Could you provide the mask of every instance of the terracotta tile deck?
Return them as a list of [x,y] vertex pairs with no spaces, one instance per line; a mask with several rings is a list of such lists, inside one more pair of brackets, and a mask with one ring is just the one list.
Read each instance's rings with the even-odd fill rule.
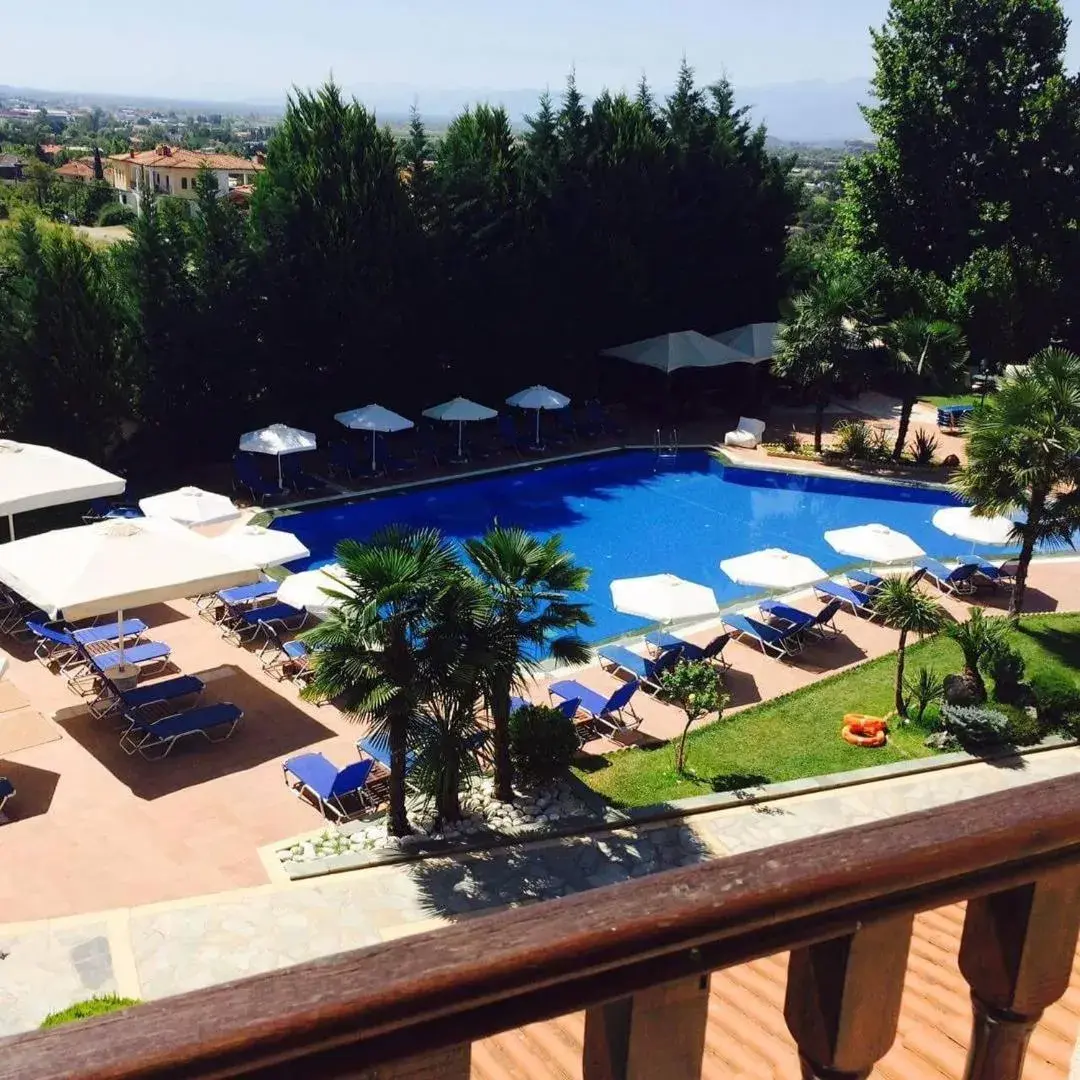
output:
[[[56,716],[62,738],[5,755],[0,772],[14,780],[19,795],[8,804],[10,820],[0,827],[0,859],[19,872],[0,875],[0,923],[36,919],[174,899],[264,883],[267,879],[255,849],[320,826],[318,813],[286,792],[279,764],[287,756],[316,747],[339,765],[354,760],[358,727],[333,708],[304,704],[291,684],[276,684],[262,673],[253,652],[223,643],[213,626],[194,616],[192,604],[180,602],[138,612],[158,639],[170,643],[177,666],[186,673],[211,673],[205,700],[232,700],[245,709],[245,719],[230,742],[217,745],[193,744],[156,763],[128,757],[119,750],[116,724],[88,717],[62,679],[31,659],[29,649],[4,638],[0,648],[12,660],[8,677],[43,716]],[[850,641],[807,652],[797,664],[777,662],[738,642],[727,647],[733,670],[729,680],[740,706],[805,685],[825,672],[893,649],[895,634],[852,617],[839,620]],[[1032,573],[1031,610],[1080,610],[1080,561],[1038,565]],[[668,739],[680,730],[678,711],[638,694],[643,724],[634,738]],[[593,667],[573,673],[583,682],[610,694],[617,679]],[[615,745],[599,739],[587,748],[599,752]]]

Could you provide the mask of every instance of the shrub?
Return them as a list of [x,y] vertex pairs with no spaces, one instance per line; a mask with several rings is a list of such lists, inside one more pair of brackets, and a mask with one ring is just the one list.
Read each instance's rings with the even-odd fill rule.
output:
[[784,451],[790,453],[800,453],[801,446],[798,434],[794,428],[789,432],[785,433],[781,440],[781,446]]
[[1010,721],[1006,715],[995,710],[976,706],[947,706],[942,710],[941,719],[943,728],[946,733],[955,738],[963,747],[981,747],[1001,743],[1008,741]]
[[136,214],[129,208],[118,203],[112,202],[102,208],[97,217],[97,226],[131,226],[136,220]]
[[572,722],[555,709],[538,705],[525,705],[511,715],[509,723],[510,749],[516,775],[525,786],[537,787],[556,779],[567,771],[578,746],[577,736]]
[[874,462],[882,462],[889,461],[892,456],[892,449],[888,433],[883,428],[871,427],[869,441],[866,453],[867,460]]
[[916,712],[915,719],[917,723],[922,724],[927,709],[930,705],[943,697],[944,683],[935,670],[924,666],[913,676],[908,676],[904,682],[904,687],[909,696],[909,701],[914,703]]
[[1049,732],[1046,725],[1036,716],[1025,710],[1016,709],[1009,718],[1009,741],[1015,745],[1022,746],[1034,745],[1042,741]]
[[1030,684],[1039,718],[1044,725],[1055,726],[1071,721],[1080,716],[1080,688],[1063,672],[1049,669],[1039,673],[1031,679]]
[[994,699],[1002,703],[1013,704],[1019,702],[1021,685],[1025,672],[1025,663],[1022,655],[1006,639],[994,640],[979,661],[983,671],[994,681]]
[[933,434],[925,429],[919,429],[908,447],[913,463],[918,466],[930,466],[934,464],[935,456],[938,449],[938,440]]
[[50,1014],[42,1021],[40,1028],[45,1029],[117,1011],[140,1004],[139,1000],[122,997],[112,994],[95,996],[64,1009]]
[[836,439],[833,449],[843,457],[859,460],[865,460],[870,456],[871,438],[871,428],[866,422],[858,420],[841,420],[833,428]]

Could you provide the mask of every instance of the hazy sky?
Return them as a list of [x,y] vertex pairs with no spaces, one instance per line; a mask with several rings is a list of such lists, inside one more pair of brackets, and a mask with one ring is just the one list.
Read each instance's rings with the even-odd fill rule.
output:
[[[644,68],[658,87],[668,85],[683,52],[704,80],[726,73],[739,87],[816,78],[834,81],[871,74],[868,27],[882,23],[888,0],[545,0],[541,3],[492,0],[180,0],[176,3],[112,0],[105,7],[82,0],[0,1],[0,83],[48,88],[200,98],[278,98],[290,84],[315,85],[332,72],[344,86],[403,84],[421,93],[424,87],[517,89],[559,85],[572,64],[585,91],[633,85]],[[1065,0],[1065,11],[1080,24],[1080,0]],[[1075,31],[1069,63],[1078,61]]]

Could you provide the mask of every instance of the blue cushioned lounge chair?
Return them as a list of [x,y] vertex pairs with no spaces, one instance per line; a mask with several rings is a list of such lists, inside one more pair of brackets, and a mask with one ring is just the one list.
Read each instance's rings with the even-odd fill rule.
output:
[[289,678],[302,683],[311,673],[310,664],[311,650],[304,642],[297,640],[284,640],[275,625],[266,622],[262,627],[266,640],[258,655],[263,671],[279,681]]
[[1008,569],[1009,563],[1001,565],[991,562],[984,556],[975,556],[976,577],[986,581],[996,588],[998,585],[1011,586],[1015,583],[1015,571]]
[[734,613],[723,616],[723,622],[733,633],[758,645],[763,654],[780,659],[794,655],[801,649],[801,641],[798,628],[781,629],[744,615]]
[[200,735],[212,743],[229,739],[243,716],[242,710],[233,703],[224,702],[205,706],[186,712],[174,714],[152,722],[144,720],[132,712],[127,713],[131,725],[121,738],[120,746],[129,756],[137,752],[150,761],[166,757],[176,744],[189,736]]
[[808,613],[779,601],[762,601],[759,605],[760,609],[788,628],[792,628],[800,632],[821,636],[821,632],[826,629],[836,633],[840,633],[833,621],[841,606],[841,600],[833,599],[815,614]]
[[7,801],[16,795],[16,789],[10,780],[5,777],[0,777],[0,812],[2,812]]
[[721,654],[733,635],[726,632],[715,637],[704,646],[700,646],[665,631],[656,631],[647,635],[645,640],[648,645],[660,653],[672,649],[680,649],[682,658],[688,661],[713,661],[726,668],[731,665]]
[[244,452],[239,452],[234,457],[234,475],[233,486],[234,490],[238,488],[245,489],[256,503],[263,503],[267,498],[280,496],[282,492],[281,488],[275,483],[268,480],[263,477],[251,455]]
[[[76,668],[68,665],[72,673],[68,679],[68,685],[76,693],[86,696],[94,691],[95,685],[105,671],[121,664],[121,654],[118,649],[110,648],[113,642],[105,642],[96,647],[75,643],[82,663]],[[125,664],[140,667],[140,674],[151,669],[163,670],[171,663],[171,647],[164,643],[151,641],[124,648],[122,660]]]
[[[606,726],[613,734],[626,730],[632,730],[640,725],[641,718],[636,715],[629,703],[640,687],[640,683],[636,680],[623,684],[607,698],[575,680],[563,680],[550,685],[548,692],[552,699],[568,700],[577,697],[580,701],[579,712],[584,713],[594,724]],[[624,711],[630,715],[630,720],[625,719]]]
[[[356,744],[358,751],[375,761],[388,771],[391,769],[391,759],[387,735],[380,735],[370,734],[357,740]],[[416,752],[411,750],[406,752],[406,776],[415,765],[417,757]]]
[[147,710],[159,705],[169,705],[172,712],[180,711],[172,707],[172,703],[190,696],[193,705],[205,688],[204,682],[195,676],[183,675],[174,678],[137,686],[129,690],[121,689],[103,674],[101,690],[89,707],[91,714],[99,718],[119,709],[135,712],[144,720],[148,719]]
[[873,604],[873,597],[865,591],[859,590],[831,581],[826,581],[812,586],[817,597],[827,601],[838,600],[855,614],[867,616],[872,619],[876,618],[877,614]]
[[280,583],[272,580],[263,580],[246,585],[239,586],[204,595],[197,599],[196,603],[201,615],[215,622],[229,616],[237,616],[258,602],[276,596]]
[[[580,704],[580,698],[569,698],[551,706],[561,713],[569,720],[573,720]],[[519,696],[512,696],[510,700],[510,710],[511,714],[525,707],[535,707],[535,703]]]
[[239,644],[254,637],[262,627],[269,626],[281,627],[293,630],[301,629],[307,618],[306,611],[281,602],[254,608],[226,616],[221,622],[222,636],[227,640]]
[[861,569],[854,569],[846,572],[844,576],[856,587],[869,591],[873,591],[879,589],[885,581],[882,577],[869,571]]
[[957,596],[971,595],[976,589],[972,579],[979,570],[978,564],[974,562],[967,562],[950,569],[939,561],[929,558],[925,558],[917,565],[942,593],[943,591]]
[[35,640],[34,656],[47,666],[53,663],[58,663],[62,672],[78,655],[77,645],[92,646],[105,642],[128,641],[137,642],[149,628],[141,619],[133,618],[125,620],[122,624],[112,623],[81,629],[66,628],[59,624],[47,624],[28,619],[25,625]]
[[[286,760],[283,764],[283,772],[286,782],[298,797],[307,796],[314,800],[325,817],[343,821],[373,806],[374,802],[366,788],[374,763],[371,758],[352,763],[340,769],[319,752],[311,752]],[[347,801],[354,803],[351,811],[346,805]]]
[[664,672],[675,667],[681,659],[682,651],[674,647],[663,651],[655,661],[640,655],[627,648],[617,645],[606,645],[597,650],[602,666],[606,663],[613,672],[623,671],[633,678],[638,679],[645,687],[659,688],[660,678]]

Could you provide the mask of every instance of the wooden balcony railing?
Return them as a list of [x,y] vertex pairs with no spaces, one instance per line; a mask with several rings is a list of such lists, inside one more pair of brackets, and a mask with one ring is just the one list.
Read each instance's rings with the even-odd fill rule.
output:
[[9,1080],[357,1077],[373,1080],[466,1080],[472,1040],[585,1007],[585,1080],[690,1080],[701,1075],[710,971],[791,949],[785,1015],[801,1056],[803,1080],[865,1078],[894,1040],[914,913],[964,899],[968,901],[959,965],[973,992],[973,1031],[965,1076],[970,1080],[1015,1080],[1021,1076],[1028,1037],[1041,1013],[1067,989],[1080,924],[1080,777],[1055,780],[937,809],[467,921],[459,925],[139,1007],[127,1013],[0,1042],[0,1079]]

